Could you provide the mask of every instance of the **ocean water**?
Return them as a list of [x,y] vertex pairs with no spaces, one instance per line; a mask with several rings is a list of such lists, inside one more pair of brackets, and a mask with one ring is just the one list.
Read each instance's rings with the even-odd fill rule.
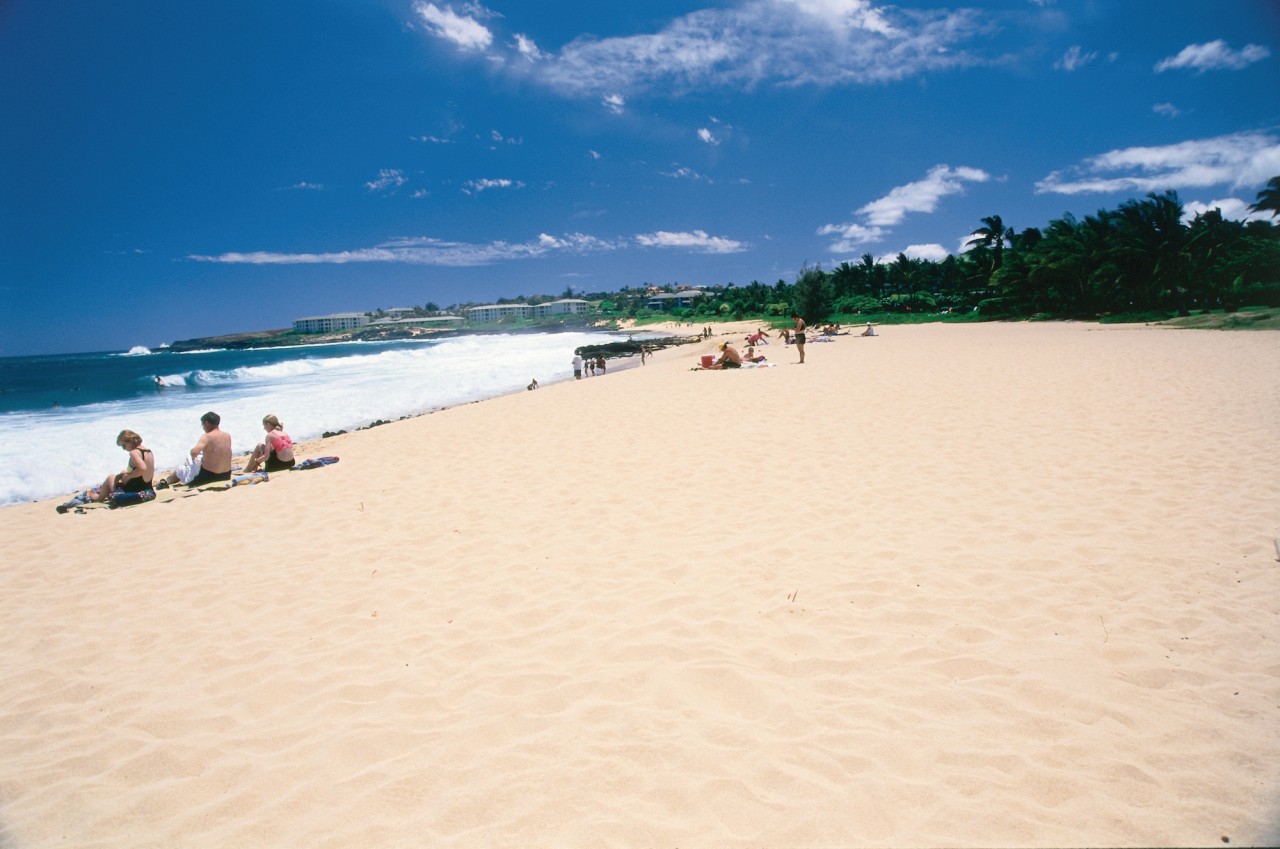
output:
[[[276,414],[296,442],[315,438],[327,431],[348,430],[456,404],[523,390],[534,377],[541,385],[572,378],[571,361],[575,347],[617,340],[616,334],[575,332],[543,334],[467,335],[429,341],[350,343],[242,351],[212,350],[183,353],[135,348],[126,353],[0,358],[0,505],[57,496],[100,481],[123,468],[127,458],[114,439],[123,428],[138,432],[156,456],[158,469],[176,467],[200,435],[199,417],[210,409],[219,414],[237,452],[249,452],[263,437],[261,421],[266,414]],[[156,375],[167,385],[158,389]]]

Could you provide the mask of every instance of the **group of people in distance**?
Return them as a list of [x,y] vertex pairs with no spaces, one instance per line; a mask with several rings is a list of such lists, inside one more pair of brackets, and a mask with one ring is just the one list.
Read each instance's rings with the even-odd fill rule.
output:
[[[193,487],[230,480],[233,469],[233,453],[231,435],[220,428],[221,417],[211,410],[200,417],[203,434],[191,449],[188,458],[173,472],[157,481],[155,455],[144,446],[142,436],[131,430],[122,430],[117,438],[117,445],[128,453],[127,466],[122,472],[107,476],[102,485],[84,492],[85,501],[107,502],[120,493],[147,493],[154,497],[154,491],[180,483]],[[293,443],[277,416],[269,415],[262,420],[266,437],[252,451],[243,470],[245,474],[252,474],[260,469],[267,472],[282,471],[295,466]]]
[[[765,339],[770,334],[762,328],[746,336],[747,352],[744,357],[728,342],[722,343],[719,348],[721,355],[710,364],[700,367],[707,370],[714,370],[740,368],[744,362],[761,362],[766,359],[764,355],[756,355],[755,346],[769,344]],[[805,362],[806,324],[801,316],[793,312],[791,316],[793,323],[792,327],[780,329],[779,336],[786,345],[794,344],[798,353],[800,365]],[[849,331],[844,331],[839,324],[831,324],[822,328],[822,336],[847,335]],[[869,321],[860,336],[875,336],[876,332]],[[818,341],[832,341],[829,339],[823,338]]]
[[572,362],[573,371],[575,379],[582,379],[585,370],[588,376],[593,376],[598,372],[602,375],[606,374],[607,367],[605,358],[601,355],[594,358],[588,357],[585,359],[579,354],[575,352]]

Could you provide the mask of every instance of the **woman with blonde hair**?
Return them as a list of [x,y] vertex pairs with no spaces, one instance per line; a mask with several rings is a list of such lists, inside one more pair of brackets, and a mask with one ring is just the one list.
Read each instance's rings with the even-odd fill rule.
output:
[[108,476],[100,487],[89,491],[89,499],[95,501],[107,501],[115,492],[139,493],[152,490],[155,467],[155,460],[152,452],[142,446],[142,436],[128,429],[121,431],[117,438],[117,446],[127,451],[130,456],[126,469],[120,473]]
[[261,466],[266,472],[281,471],[293,468],[295,464],[292,440],[284,430],[280,420],[274,415],[266,415],[263,420],[263,425],[266,435],[264,442],[257,445],[249,458],[244,470],[245,474],[253,473]]

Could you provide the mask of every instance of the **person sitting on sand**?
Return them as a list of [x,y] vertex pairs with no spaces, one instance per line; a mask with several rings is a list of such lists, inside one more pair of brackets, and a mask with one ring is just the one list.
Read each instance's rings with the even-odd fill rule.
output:
[[266,435],[264,442],[257,445],[249,458],[244,470],[245,475],[253,473],[262,465],[266,472],[283,471],[294,467],[295,463],[292,440],[284,430],[280,421],[275,415],[267,415],[263,420],[263,425]]
[[728,369],[741,368],[742,358],[738,351],[731,346],[727,341],[720,344],[721,356],[711,365],[705,368],[709,370]]
[[129,457],[126,469],[120,473],[108,476],[100,487],[88,491],[88,500],[101,502],[106,501],[116,492],[144,492],[152,489],[155,470],[155,460],[152,451],[143,447],[141,436],[130,430],[122,430],[117,437],[117,445],[128,452]]
[[[194,487],[215,482],[229,481],[231,477],[232,455],[232,445],[230,435],[219,428],[221,416],[211,411],[204,414],[200,419],[204,433],[190,451],[191,459],[199,458],[200,470],[187,485]],[[171,474],[161,482],[165,486],[180,482],[176,474]]]
[[747,362],[759,363],[765,361],[766,357],[763,355],[756,355],[754,346],[748,346],[746,352],[743,356],[743,360]]
[[538,382],[535,377],[527,387],[527,390],[530,391],[540,388]]
[[864,331],[859,335],[866,337],[877,336],[871,322],[868,322]]

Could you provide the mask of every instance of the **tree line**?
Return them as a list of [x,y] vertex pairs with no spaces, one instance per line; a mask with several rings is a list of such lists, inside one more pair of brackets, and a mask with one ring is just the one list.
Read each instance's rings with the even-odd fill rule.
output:
[[[812,323],[838,315],[910,313],[969,313],[984,317],[1048,316],[1082,318],[1129,314],[1189,314],[1190,310],[1233,309],[1249,305],[1280,306],[1280,228],[1267,219],[1244,222],[1225,218],[1217,208],[1199,213],[1188,223],[1176,192],[1153,193],[1079,219],[1069,213],[1043,227],[1014,230],[997,215],[983,218],[963,254],[936,261],[900,255],[885,263],[868,254],[828,270],[805,265],[791,283],[708,286],[709,297],[686,310],[687,314],[735,317],[787,314],[794,309]],[[1250,209],[1280,215],[1280,177],[1274,177]],[[644,298],[626,291],[605,296],[604,309],[637,314]]]

